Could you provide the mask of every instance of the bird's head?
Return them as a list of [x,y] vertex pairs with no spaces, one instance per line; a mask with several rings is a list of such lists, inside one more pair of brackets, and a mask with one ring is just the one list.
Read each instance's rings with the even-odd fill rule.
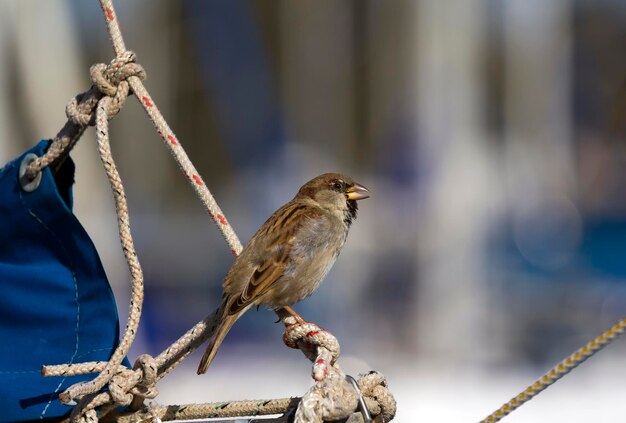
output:
[[343,215],[343,220],[349,226],[356,217],[358,208],[357,201],[364,199],[369,197],[369,190],[362,185],[356,182],[351,178],[347,176],[335,173],[329,173],[318,176],[306,183],[299,191],[296,197],[312,199],[321,207],[333,213]]

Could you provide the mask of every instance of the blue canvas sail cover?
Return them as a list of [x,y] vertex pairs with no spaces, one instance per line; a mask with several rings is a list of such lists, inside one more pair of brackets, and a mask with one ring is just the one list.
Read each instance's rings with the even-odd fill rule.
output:
[[58,394],[76,382],[93,379],[95,375],[64,377],[42,377],[41,365],[109,360],[119,340],[118,316],[113,295],[95,247],[86,232],[72,212],[72,187],[74,180],[74,163],[68,158],[54,176],[49,168],[44,169],[39,186],[30,193],[22,189],[19,182],[19,167],[28,152],[42,156],[51,141],[41,141],[38,145],[0,170],[0,421],[5,422],[57,417],[67,415],[71,409],[58,401]]

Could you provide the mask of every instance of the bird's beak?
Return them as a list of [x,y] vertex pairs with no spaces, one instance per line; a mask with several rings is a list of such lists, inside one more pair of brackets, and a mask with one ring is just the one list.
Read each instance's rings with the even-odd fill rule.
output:
[[349,200],[358,200],[365,199],[370,197],[368,189],[361,185],[356,182],[354,185],[346,190],[346,195]]

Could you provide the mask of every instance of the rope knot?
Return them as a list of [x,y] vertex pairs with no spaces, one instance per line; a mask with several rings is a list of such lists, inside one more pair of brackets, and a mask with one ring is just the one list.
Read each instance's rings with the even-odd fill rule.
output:
[[135,396],[152,399],[158,395],[158,390],[155,385],[157,381],[158,367],[154,358],[147,354],[143,354],[136,360],[132,370],[121,366],[109,382],[108,387],[112,399],[116,404],[123,405],[130,405]]
[[[326,348],[332,355],[334,364],[340,353],[340,347],[339,343],[334,335],[315,324],[310,322],[292,324],[287,326],[283,337],[283,341],[288,347],[302,350],[311,361],[315,361],[317,355],[315,350],[319,347]],[[315,353],[311,356],[307,352]]]
[[108,66],[101,63],[93,65],[90,69],[90,73],[93,84],[102,94],[111,97],[115,97],[122,86],[128,86],[126,80],[131,77],[135,76],[144,81],[146,75],[144,70],[139,64],[135,63],[136,54],[130,51],[127,51],[112,60]]
[[112,60],[109,65],[99,63],[90,67],[90,74],[93,85],[90,90],[71,99],[66,108],[66,115],[69,120],[82,127],[95,125],[95,115],[94,111],[96,103],[104,96],[112,98],[107,114],[107,119],[111,119],[121,110],[130,91],[128,79],[135,76],[141,80],[146,79],[146,74],[142,66],[135,62],[136,55],[131,51],[126,51]]
[[[351,416],[359,407],[359,395],[364,400],[369,416],[374,417],[374,422],[389,422],[395,417],[396,409],[396,401],[388,389],[384,376],[374,371],[364,375],[360,375],[357,383],[360,393],[353,388],[344,375],[339,369],[335,369],[325,381],[316,383],[302,398],[295,415],[295,421],[306,423],[320,423],[345,419]],[[347,421],[362,421],[351,418]],[[364,419],[366,413],[361,409]]]
[[155,359],[148,354],[143,354],[138,357],[134,364],[133,369],[141,371],[141,377],[140,381],[136,386],[132,388],[130,392],[135,395],[145,398],[154,399],[158,394],[158,390],[155,385],[157,381],[158,371],[158,366]]
[[326,378],[331,371],[336,361],[340,354],[340,346],[338,340],[329,332],[317,325],[311,322],[297,323],[289,323],[285,320],[286,326],[283,341],[288,347],[301,350],[310,361],[313,362],[312,376],[314,380],[320,381]]
[[369,411],[374,415],[381,415],[384,422],[390,421],[395,417],[397,405],[395,399],[388,388],[387,383],[384,377],[381,373],[372,370],[370,373],[360,376],[358,382],[359,387],[366,401]]
[[129,380],[134,376],[134,372],[126,367],[118,371],[111,379],[108,384],[109,392],[113,401],[120,406],[125,406],[130,405],[133,399],[133,394],[129,393],[128,390]]

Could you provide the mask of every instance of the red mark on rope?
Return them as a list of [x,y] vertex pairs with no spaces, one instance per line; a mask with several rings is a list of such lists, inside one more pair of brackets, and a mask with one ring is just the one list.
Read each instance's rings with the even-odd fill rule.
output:
[[169,134],[167,137],[167,138],[170,142],[172,145],[176,145],[178,144],[176,140],[172,134]]
[[109,20],[112,21],[115,19],[114,13],[113,12],[111,8],[107,7],[106,6],[105,11],[106,15]]
[[217,218],[221,224],[226,225],[228,225],[228,223],[224,216],[222,214],[218,214],[217,217]]
[[153,104],[150,99],[146,96],[145,95],[142,99],[144,103],[147,107],[153,107]]
[[322,359],[318,359],[315,363],[315,364],[320,365],[326,364],[324,363],[326,362]]
[[316,335],[319,334],[319,331],[309,331],[306,335],[307,337],[311,337]]
[[235,249],[232,249],[230,250],[232,254],[236,257],[238,256],[238,255]]
[[196,184],[200,185],[201,186],[204,184],[199,176],[194,174],[192,177]]

